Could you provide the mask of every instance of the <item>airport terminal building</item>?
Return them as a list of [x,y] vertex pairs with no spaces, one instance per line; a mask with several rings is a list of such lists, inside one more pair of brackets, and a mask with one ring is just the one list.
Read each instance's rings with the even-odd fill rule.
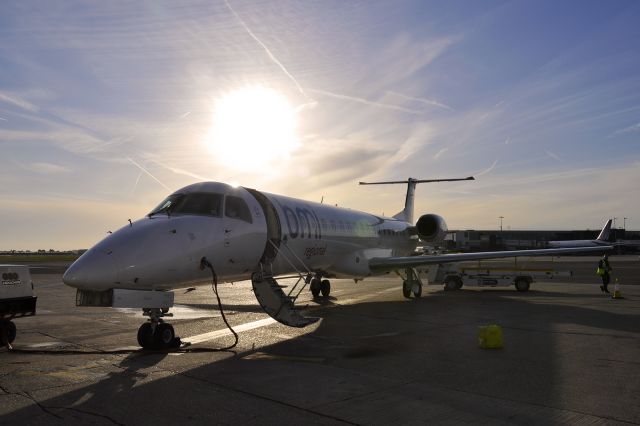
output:
[[[482,230],[450,230],[445,240],[447,250],[476,252],[481,251],[531,249],[548,248],[548,241],[573,240],[584,240],[597,238],[600,230],[574,230],[570,231],[562,230]],[[618,244],[616,253],[635,253],[640,252],[640,231],[634,231],[622,229],[612,229],[612,240]]]

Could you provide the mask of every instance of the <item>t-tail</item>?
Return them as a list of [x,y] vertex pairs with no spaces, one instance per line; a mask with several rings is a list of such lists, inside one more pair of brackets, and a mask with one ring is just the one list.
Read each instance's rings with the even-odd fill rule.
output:
[[475,180],[474,176],[470,176],[465,178],[445,179],[421,179],[409,178],[405,181],[366,182],[358,182],[362,185],[396,184],[407,184],[407,189],[404,208],[403,210],[393,216],[393,218],[407,222],[412,223],[414,222],[414,204],[415,188],[418,183],[434,183],[439,182],[462,181]]

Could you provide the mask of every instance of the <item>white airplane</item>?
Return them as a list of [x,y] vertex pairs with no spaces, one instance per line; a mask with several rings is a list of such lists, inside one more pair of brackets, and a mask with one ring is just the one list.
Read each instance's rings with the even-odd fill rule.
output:
[[[444,219],[437,214],[425,214],[413,221],[414,194],[417,183],[468,180],[475,180],[470,177],[462,179],[409,180],[368,184],[406,184],[407,190],[404,210],[392,217],[386,217],[214,182],[197,183],[178,190],[170,195],[145,217],[129,224],[109,235],[85,253],[70,266],[63,276],[64,284],[77,288],[76,305],[81,306],[102,306],[140,308],[149,319],[138,331],[138,341],[143,348],[169,347],[176,341],[172,325],[163,321],[173,303],[173,289],[202,285],[212,277],[215,282],[231,282],[251,279],[256,298],[265,311],[277,321],[290,326],[302,327],[318,320],[302,316],[294,307],[295,300],[308,283],[314,297],[330,295],[330,283],[326,278],[350,278],[358,281],[370,276],[396,271],[403,275],[403,295],[421,297],[422,285],[415,268],[423,265],[506,257],[552,255],[574,252],[606,251],[610,247],[547,249],[420,256],[411,256],[420,239],[425,242],[438,242],[444,239],[447,229]],[[299,279],[286,295],[274,277],[293,274]]]
[[610,237],[612,220],[608,219],[598,236],[595,240],[578,240],[556,241],[549,241],[548,246],[552,248],[560,248],[583,247],[594,247],[611,246],[612,244],[609,240]]

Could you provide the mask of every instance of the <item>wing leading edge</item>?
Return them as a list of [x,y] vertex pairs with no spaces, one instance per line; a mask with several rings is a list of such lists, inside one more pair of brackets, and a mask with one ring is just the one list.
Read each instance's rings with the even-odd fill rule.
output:
[[370,259],[369,263],[370,269],[374,272],[379,272],[396,270],[406,268],[414,268],[419,266],[436,264],[499,258],[530,256],[544,256],[577,253],[583,253],[594,252],[601,253],[606,251],[613,250],[613,246],[600,246],[598,247],[579,247],[567,248],[545,249],[522,250],[467,253],[448,254],[432,256],[428,255],[401,257],[375,258]]

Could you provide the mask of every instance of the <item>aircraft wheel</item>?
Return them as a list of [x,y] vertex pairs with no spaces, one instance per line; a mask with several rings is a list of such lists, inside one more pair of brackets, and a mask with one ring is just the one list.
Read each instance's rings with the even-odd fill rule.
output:
[[321,290],[321,283],[320,279],[316,278],[314,278],[313,280],[312,278],[310,285],[310,289],[314,298],[315,298],[319,297]]
[[406,298],[410,298],[411,296],[411,288],[409,288],[406,280],[403,280],[403,284],[402,288],[403,296]]
[[422,286],[419,282],[412,290],[415,297],[416,298],[420,298],[422,294]]
[[321,292],[323,297],[329,297],[331,288],[330,281],[328,280],[322,280],[320,286],[320,290]]
[[139,329],[137,335],[137,340],[140,346],[145,349],[151,349],[153,345],[154,336],[153,335],[153,331],[151,323],[147,322],[142,324]]
[[459,290],[462,286],[462,282],[460,278],[455,276],[450,276],[445,279],[444,284],[444,288],[446,291],[450,291]]
[[156,327],[156,331],[154,336],[154,340],[156,344],[159,348],[165,348],[170,347],[173,342],[175,338],[175,334],[174,329],[171,324],[165,323],[161,323]]
[[[0,323],[0,326],[5,330],[1,332],[6,332],[6,338],[8,343],[11,344],[15,339],[17,332],[17,330],[15,324],[11,321],[7,320],[3,320],[1,325]],[[0,343],[4,343],[2,342],[0,341]]]
[[528,279],[523,277],[520,277],[515,280],[515,286],[518,291],[523,292],[528,291],[530,287],[530,283]]

